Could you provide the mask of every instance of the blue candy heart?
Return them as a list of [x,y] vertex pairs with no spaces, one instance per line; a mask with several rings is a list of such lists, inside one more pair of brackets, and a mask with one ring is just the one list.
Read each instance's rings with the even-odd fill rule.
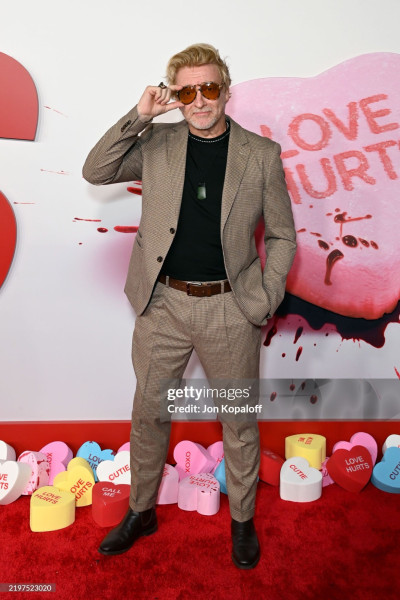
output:
[[110,449],[102,450],[98,443],[91,441],[87,441],[80,447],[77,453],[77,456],[81,457],[88,461],[94,473],[95,481],[98,481],[96,470],[98,465],[105,460],[114,460],[115,452]]
[[380,463],[376,464],[373,470],[371,481],[374,486],[386,492],[393,493],[400,493],[400,448],[396,447],[389,447],[386,451]]

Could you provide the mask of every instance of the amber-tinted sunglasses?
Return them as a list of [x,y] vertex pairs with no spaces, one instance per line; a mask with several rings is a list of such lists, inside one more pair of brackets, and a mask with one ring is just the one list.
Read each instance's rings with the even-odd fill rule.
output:
[[218,99],[220,95],[220,91],[224,84],[218,84],[214,82],[206,82],[201,84],[195,85],[189,85],[185,86],[180,90],[176,92],[176,96],[179,101],[184,104],[187,105],[193,102],[197,95],[198,89],[204,97],[209,100],[214,100]]

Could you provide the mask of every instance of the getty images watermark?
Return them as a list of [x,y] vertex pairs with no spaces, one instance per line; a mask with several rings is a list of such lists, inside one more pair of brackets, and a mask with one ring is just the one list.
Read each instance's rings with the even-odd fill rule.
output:
[[166,380],[162,382],[161,391],[161,420],[211,420],[215,419],[226,420],[255,420],[262,410],[262,405],[259,398],[259,381],[255,379],[247,380],[220,379],[211,381],[196,379],[178,381],[172,380]]

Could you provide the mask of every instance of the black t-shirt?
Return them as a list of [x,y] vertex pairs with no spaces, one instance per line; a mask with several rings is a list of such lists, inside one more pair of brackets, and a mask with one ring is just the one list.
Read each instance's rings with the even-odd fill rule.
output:
[[184,185],[178,225],[174,240],[164,262],[161,272],[173,278],[186,281],[209,281],[227,279],[223,257],[220,231],[221,221],[221,204],[228,150],[229,128],[218,137],[210,139],[202,138],[189,134]]

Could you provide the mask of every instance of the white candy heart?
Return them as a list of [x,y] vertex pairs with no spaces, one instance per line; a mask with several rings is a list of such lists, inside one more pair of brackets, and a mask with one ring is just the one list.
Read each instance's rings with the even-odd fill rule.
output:
[[27,485],[31,477],[31,467],[27,464],[14,461],[0,461],[0,505],[7,505],[19,498]]
[[109,481],[115,484],[131,484],[130,459],[130,453],[127,451],[123,451],[116,454],[114,460],[105,460],[98,465],[97,470],[97,476],[100,481]]
[[280,495],[281,499],[296,502],[310,502],[316,500],[321,497],[322,491],[322,475],[320,471],[310,466],[308,461],[304,458],[300,457],[292,457],[285,461],[281,469],[280,476]]
[[388,436],[383,445],[382,449],[382,453],[385,454],[386,450],[391,447],[399,447],[400,449],[400,435],[396,434],[393,434]]
[[0,441],[0,460],[9,461],[15,461],[16,459],[16,454],[14,449],[10,445],[5,442],[1,440]]

